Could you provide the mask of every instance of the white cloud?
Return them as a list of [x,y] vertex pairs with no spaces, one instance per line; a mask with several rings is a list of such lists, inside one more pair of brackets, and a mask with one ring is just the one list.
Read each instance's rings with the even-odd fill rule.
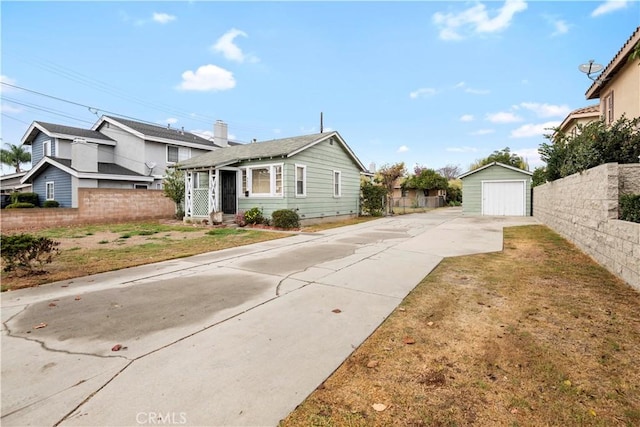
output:
[[569,29],[569,25],[566,21],[562,20],[556,20],[552,22],[552,26],[553,25],[555,30],[552,34],[552,36],[556,36],[568,33]]
[[205,139],[209,140],[213,140],[214,134],[215,133],[211,130],[206,130],[194,129],[196,130],[191,130],[190,132]]
[[[12,85],[16,85],[17,81],[16,80],[5,75],[0,75],[0,82]],[[17,89],[4,85],[0,84],[0,93],[3,93],[10,92]]]
[[181,90],[204,91],[219,91],[231,89],[237,84],[231,72],[215,65],[208,64],[200,67],[194,72],[190,70],[185,71],[182,75],[183,81],[176,87]]
[[538,136],[542,136],[546,134],[551,133],[550,129],[556,127],[560,125],[560,121],[552,121],[539,124],[527,124],[520,127],[516,129],[511,132],[510,137],[515,138],[524,138]]
[[490,90],[484,89],[478,89],[466,88],[465,91],[467,93],[478,95],[486,95],[490,93]]
[[176,16],[167,14],[165,13],[160,13],[154,12],[152,16],[152,20],[155,22],[162,24],[166,24],[176,19]]
[[404,153],[409,151],[409,147],[405,146],[407,145],[402,145],[397,149],[397,153]]
[[466,115],[462,115],[459,120],[463,122],[470,122],[474,120],[474,116],[470,114],[464,114]]
[[566,105],[555,105],[544,103],[542,104],[538,103],[534,103],[524,102],[519,104],[520,107],[527,109],[535,113],[539,117],[545,118],[552,117],[564,117],[568,115],[572,110]]
[[415,91],[414,91],[409,94],[410,98],[415,99],[419,97],[425,97],[434,95],[438,92],[435,89],[431,88],[421,88]]
[[178,122],[178,119],[170,117],[165,120],[160,122],[160,123],[175,124]]
[[458,152],[462,153],[473,152],[477,152],[478,150],[477,148],[466,146],[462,146],[464,147],[450,147],[446,148],[446,151],[451,152]]
[[15,113],[13,114],[22,113],[24,110],[21,108],[6,104],[1,104],[0,107],[0,112],[5,113]]
[[215,52],[223,53],[223,56],[229,60],[242,63],[246,61],[251,62],[257,62],[260,60],[255,56],[250,54],[248,55],[244,54],[240,47],[234,43],[234,39],[239,36],[248,37],[248,35],[243,31],[233,28],[220,37],[211,48]]
[[539,166],[543,166],[544,162],[540,159],[540,155],[537,148],[525,148],[521,149],[513,150],[513,153],[523,158],[529,165],[531,169],[533,169]]
[[485,89],[479,89],[469,88],[464,81],[461,81],[454,86],[454,88],[459,89],[465,88],[463,90],[467,93],[479,95],[485,95],[490,93],[490,91]]
[[493,123],[510,123],[519,122],[523,120],[522,118],[510,112],[499,112],[497,113],[490,113],[486,115],[486,120],[487,120]]
[[591,14],[592,17],[596,17],[602,15],[616,11],[627,7],[628,1],[626,0],[608,0],[598,6]]
[[438,12],[433,15],[433,21],[440,29],[439,35],[442,40],[460,40],[470,33],[492,33],[501,31],[509,27],[516,13],[524,11],[527,7],[527,3],[522,0],[506,0],[501,8],[496,11],[491,19],[485,5],[480,3],[458,13],[444,13]]
[[470,135],[477,136],[485,135],[490,134],[495,132],[495,130],[491,129],[480,129],[476,131],[470,133]]

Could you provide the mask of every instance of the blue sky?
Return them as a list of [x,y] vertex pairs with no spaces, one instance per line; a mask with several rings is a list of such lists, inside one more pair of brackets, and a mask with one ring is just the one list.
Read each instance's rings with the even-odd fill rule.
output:
[[[417,164],[437,168],[453,163],[465,171],[472,162],[506,146],[524,156],[533,167],[540,164],[536,152],[546,128],[559,124],[570,110],[594,104],[583,96],[592,82],[577,67],[591,59],[606,66],[640,23],[640,3],[629,1],[508,1],[320,2],[1,2],[1,81],[61,99],[61,101],[2,84],[1,142],[18,144],[31,122],[37,120],[90,128],[100,114],[109,112],[202,133],[211,133],[215,119],[227,121],[230,136],[238,141],[263,140],[320,132],[320,112],[324,112],[324,130],[337,130],[365,165],[404,162],[410,171]],[[2,173],[12,172],[6,165]]]

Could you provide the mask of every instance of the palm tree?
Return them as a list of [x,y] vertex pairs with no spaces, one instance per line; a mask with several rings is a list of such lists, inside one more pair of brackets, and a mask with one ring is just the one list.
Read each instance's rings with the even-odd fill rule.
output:
[[0,163],[8,165],[15,168],[16,173],[21,172],[20,165],[31,161],[31,154],[25,149],[23,145],[6,144],[10,149],[0,149]]

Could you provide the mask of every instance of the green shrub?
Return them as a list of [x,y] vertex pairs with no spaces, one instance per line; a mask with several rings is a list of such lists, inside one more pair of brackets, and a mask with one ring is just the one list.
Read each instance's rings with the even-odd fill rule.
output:
[[259,224],[264,223],[264,217],[261,209],[257,207],[253,207],[245,212],[244,215],[244,219],[245,217],[246,224]]
[[628,194],[620,196],[619,203],[620,212],[619,219],[632,222],[640,223],[640,194]]
[[35,208],[35,205],[31,203],[23,202],[16,202],[18,203],[13,203],[7,206],[6,205],[6,209],[11,209],[30,208]]
[[378,185],[368,182],[364,182],[361,186],[361,209],[363,214],[369,214],[373,216],[382,216],[384,211],[384,207],[387,191],[384,186]]
[[7,272],[20,269],[32,273],[39,273],[43,272],[43,265],[52,262],[54,256],[60,252],[57,248],[59,243],[49,238],[43,237],[38,237],[28,234],[17,234],[15,235],[1,235],[0,240],[1,256],[5,265],[3,270]]
[[60,206],[59,202],[58,202],[54,200],[48,200],[43,203],[43,207],[46,208],[56,208]]
[[16,192],[11,195],[12,199],[12,204],[23,203],[32,203],[35,207],[39,205],[38,193],[24,193]]
[[295,228],[299,228],[300,224],[300,220],[299,215],[295,211],[287,209],[277,210],[272,213],[272,221],[274,226],[277,227],[286,229]]

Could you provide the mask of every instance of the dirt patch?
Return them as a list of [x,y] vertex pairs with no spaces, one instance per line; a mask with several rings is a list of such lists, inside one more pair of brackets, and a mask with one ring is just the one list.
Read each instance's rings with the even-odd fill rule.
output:
[[640,425],[640,371],[636,368],[640,354],[640,294],[596,264],[573,246],[542,225],[506,229],[504,252],[447,259],[412,292],[376,332],[342,364],[339,369],[282,422],[283,426],[333,425],[374,426],[515,425]]

